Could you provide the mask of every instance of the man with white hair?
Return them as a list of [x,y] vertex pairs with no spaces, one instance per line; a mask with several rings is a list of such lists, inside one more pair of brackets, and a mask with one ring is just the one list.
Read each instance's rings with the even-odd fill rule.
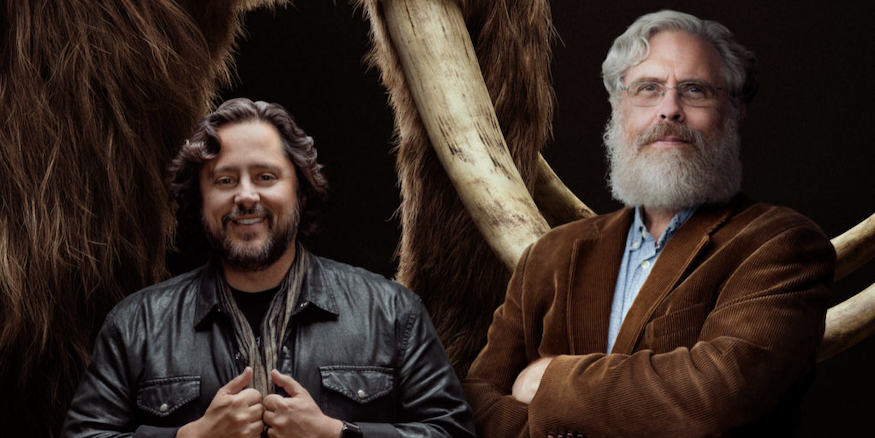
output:
[[612,193],[626,209],[556,228],[525,251],[509,284],[505,303],[496,310],[486,345],[471,368],[463,386],[476,417],[479,435],[488,437],[669,436],[768,436],[792,434],[798,421],[800,400],[810,383],[822,334],[836,255],[829,241],[814,223],[790,209],[755,203],[742,196],[738,127],[756,90],[755,59],[723,25],[672,10],[643,15],[615,41],[602,67],[613,113],[604,135]]

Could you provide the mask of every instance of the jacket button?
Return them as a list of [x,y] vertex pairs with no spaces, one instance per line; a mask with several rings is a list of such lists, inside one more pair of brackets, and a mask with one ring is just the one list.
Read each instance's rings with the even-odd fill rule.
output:
[[367,395],[364,390],[360,389],[357,392],[357,396],[361,399],[367,398],[366,397]]
[[162,403],[159,408],[159,411],[163,413],[167,412],[167,411],[169,407],[167,404],[168,403]]
[[289,352],[289,350],[287,346],[283,346],[282,351],[283,354],[287,355]]

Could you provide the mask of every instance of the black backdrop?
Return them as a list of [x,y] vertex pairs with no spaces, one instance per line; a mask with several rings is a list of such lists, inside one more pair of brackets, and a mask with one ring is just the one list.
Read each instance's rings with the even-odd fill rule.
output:
[[[618,208],[605,188],[601,133],[610,111],[600,76],[600,65],[611,42],[639,15],[665,8],[681,10],[728,25],[742,43],[759,56],[761,88],[742,127],[745,192],[754,199],[792,207],[815,220],[829,236],[836,236],[875,212],[875,174],[871,138],[875,98],[875,43],[875,6],[866,1],[659,1],[597,2],[568,0],[552,2],[553,17],[560,39],[555,43],[553,69],[557,103],[553,140],[543,154],[570,189],[598,213]],[[283,103],[315,141],[333,189],[333,204],[327,214],[325,231],[309,244],[316,253],[393,277],[396,265],[393,255],[399,234],[399,221],[392,215],[399,203],[391,149],[393,123],[375,68],[368,71],[362,59],[369,46],[367,22],[359,11],[345,3],[322,0],[298,0],[293,8],[253,12],[246,16],[247,35],[239,45],[235,84],[222,92],[223,99],[240,96]],[[860,435],[875,404],[875,337],[820,365],[818,375],[806,399],[800,437]],[[836,303],[875,282],[874,261],[835,286]],[[171,256],[170,267],[176,274],[199,262],[199,252],[187,248],[181,256]]]

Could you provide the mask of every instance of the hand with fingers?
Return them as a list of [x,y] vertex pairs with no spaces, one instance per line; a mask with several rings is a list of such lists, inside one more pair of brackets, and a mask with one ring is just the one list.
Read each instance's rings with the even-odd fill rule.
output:
[[519,401],[529,405],[537,392],[544,374],[553,357],[543,357],[528,365],[518,376],[512,387],[512,396]]
[[291,377],[283,374],[276,370],[272,370],[271,377],[276,385],[283,388],[289,395],[289,397],[283,397],[277,394],[271,394],[264,398],[264,422],[268,427],[267,431],[270,438],[339,438],[344,424],[339,420],[326,416],[316,404],[307,390]]
[[264,426],[262,418],[264,412],[261,395],[257,390],[245,387],[252,381],[253,371],[251,367],[247,367],[243,372],[217,391],[203,417],[180,428],[177,433],[176,438],[198,438],[205,437],[240,438],[259,438]]

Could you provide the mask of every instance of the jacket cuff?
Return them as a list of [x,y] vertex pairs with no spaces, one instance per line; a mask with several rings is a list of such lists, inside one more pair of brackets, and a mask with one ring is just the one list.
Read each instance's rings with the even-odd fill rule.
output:
[[561,355],[554,357],[544,372],[539,387],[528,408],[530,431],[540,430],[555,431],[570,420],[575,419],[578,423],[583,417],[581,412],[587,412],[584,400],[585,394],[573,393],[582,397],[557,399],[557,394],[568,395],[568,389],[580,387],[568,378],[579,371],[588,367],[595,361],[605,357],[605,354],[594,353],[586,355]]
[[392,424],[386,423],[378,423],[356,422],[354,423],[359,426],[362,431],[362,435],[366,438],[401,437],[400,433]]
[[175,438],[180,427],[157,427],[144,425],[137,428],[133,435],[133,438]]

